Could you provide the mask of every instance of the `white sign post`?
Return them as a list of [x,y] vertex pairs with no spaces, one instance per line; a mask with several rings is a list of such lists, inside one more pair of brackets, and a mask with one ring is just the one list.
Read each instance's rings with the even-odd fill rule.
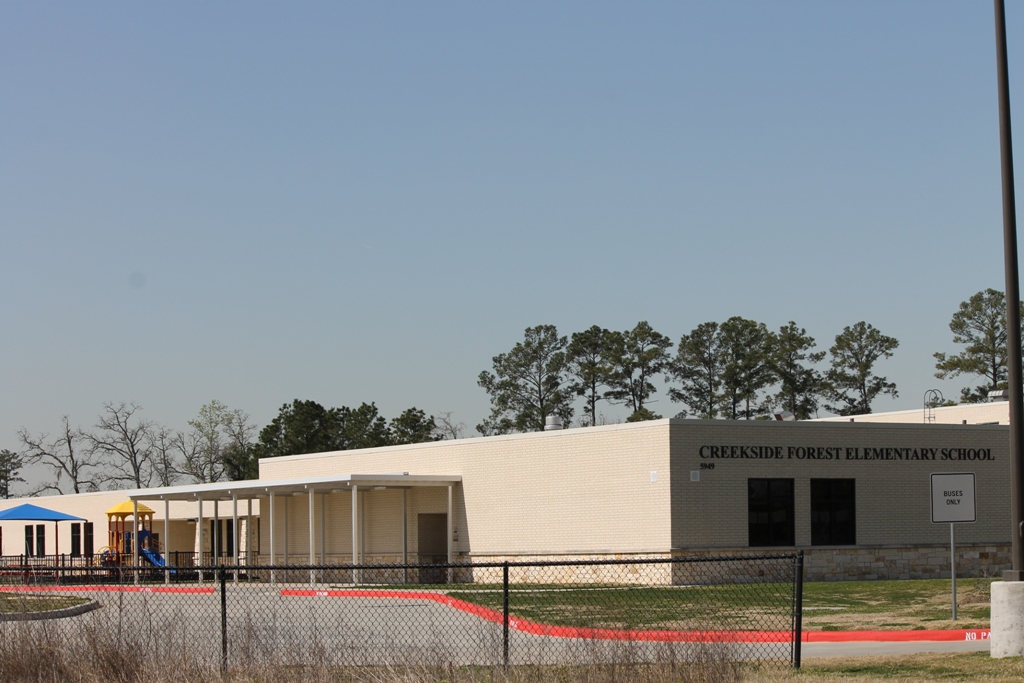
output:
[[975,473],[931,473],[931,498],[932,508],[931,517],[933,523],[950,523],[951,555],[952,615],[952,620],[957,620],[956,601],[955,538],[954,523],[976,523]]

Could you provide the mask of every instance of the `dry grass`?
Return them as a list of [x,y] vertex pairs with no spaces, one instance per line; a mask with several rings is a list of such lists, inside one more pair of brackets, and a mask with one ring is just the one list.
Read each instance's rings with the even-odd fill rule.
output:
[[956,629],[988,628],[990,607],[989,589],[992,579],[984,578],[971,578],[958,580],[958,620],[952,622],[950,584],[948,580],[884,581],[817,583],[805,583],[803,625],[806,631],[823,630],[829,631],[874,630]]
[[926,654],[846,658],[826,658],[805,660],[804,667],[798,671],[748,672],[743,679],[744,683],[948,683],[960,681],[983,681],[987,683],[1018,683],[1024,679],[1024,658],[992,659],[986,651],[966,654]]
[[45,621],[7,625],[0,629],[0,682],[9,683],[535,683],[547,682],[562,683],[741,683],[745,666],[725,658],[721,650],[696,646],[686,653],[686,660],[646,662],[632,659],[628,645],[621,652],[587,662],[587,652],[578,653],[579,662],[561,665],[487,666],[456,666],[427,655],[423,661],[435,659],[438,663],[417,665],[345,666],[328,663],[327,653],[314,646],[307,649],[303,664],[270,663],[265,658],[220,672],[220,668],[198,660],[192,651],[169,639],[155,640],[150,635],[127,628],[108,628],[113,622],[96,621],[85,627]]
[[0,680],[8,683],[543,683],[877,683],[973,681],[1008,683],[1024,680],[1024,659],[991,659],[987,653],[918,655],[808,660],[802,670],[773,669],[725,660],[721,650],[695,648],[686,660],[646,663],[630,659],[628,650],[614,661],[583,661],[562,665],[520,665],[504,670],[500,667],[456,666],[442,662],[412,666],[338,666],[325,663],[322,653],[312,651],[302,665],[258,665],[234,667],[222,675],[218,667],[201,664],[186,651],[176,647],[161,647],[146,637],[133,637],[125,631],[116,633],[104,628],[63,628],[52,622],[13,625],[0,631]]

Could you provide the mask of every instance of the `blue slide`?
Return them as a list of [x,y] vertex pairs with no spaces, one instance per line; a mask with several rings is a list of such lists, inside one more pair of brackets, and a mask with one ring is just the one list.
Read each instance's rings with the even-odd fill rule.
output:
[[[140,556],[157,568],[164,568],[168,567],[167,563],[159,553],[148,547],[144,547],[151,538],[150,533],[145,530],[139,531],[139,540],[142,545],[139,549]],[[169,572],[173,574],[176,573],[173,567]],[[131,536],[130,533],[126,534],[130,542]]]
[[149,548],[140,548],[140,555],[153,565],[160,568],[166,567],[167,565],[163,557],[157,552]]

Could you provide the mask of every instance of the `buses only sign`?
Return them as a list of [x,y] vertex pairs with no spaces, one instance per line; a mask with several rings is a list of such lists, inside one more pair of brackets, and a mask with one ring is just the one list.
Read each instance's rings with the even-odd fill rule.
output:
[[975,473],[932,473],[931,481],[932,523],[941,523],[976,522],[975,483]]

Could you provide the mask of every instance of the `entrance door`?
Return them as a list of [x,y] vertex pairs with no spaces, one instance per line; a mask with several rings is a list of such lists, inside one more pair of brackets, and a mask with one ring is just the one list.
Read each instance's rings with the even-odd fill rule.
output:
[[[418,514],[418,531],[417,540],[419,564],[443,564],[447,562],[447,514]],[[420,569],[420,583],[438,584],[446,582],[446,573],[444,569]]]

